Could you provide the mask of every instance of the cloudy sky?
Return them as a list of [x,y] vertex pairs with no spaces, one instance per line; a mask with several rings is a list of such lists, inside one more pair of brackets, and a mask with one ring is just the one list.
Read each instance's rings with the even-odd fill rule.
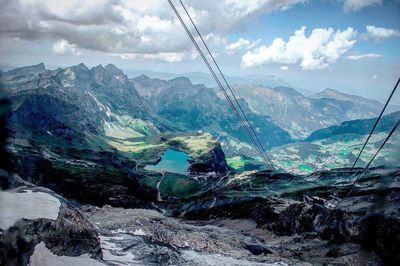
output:
[[[224,71],[230,75],[264,74],[279,76],[295,86],[315,91],[323,90],[328,87],[351,93],[382,99],[386,97],[400,74],[400,0],[365,0],[183,0]],[[82,62],[90,66],[113,63],[124,69],[147,70],[179,73],[193,71],[208,72],[204,66],[166,0],[71,0],[67,1],[45,0],[0,0],[0,64],[3,69],[42,62],[51,67],[72,65]],[[173,0],[179,11],[183,14],[178,0]]]

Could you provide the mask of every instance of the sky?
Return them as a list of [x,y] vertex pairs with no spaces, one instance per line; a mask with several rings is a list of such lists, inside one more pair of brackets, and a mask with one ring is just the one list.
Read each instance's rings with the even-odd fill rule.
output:
[[[277,75],[294,86],[313,91],[319,91],[328,88],[381,100],[386,98],[400,75],[400,0],[278,0],[182,0],[207,42],[225,74],[242,76],[254,74]],[[195,72],[207,72],[207,68],[201,60],[166,0],[72,0],[66,1],[44,0],[0,0],[0,66],[4,69],[44,62],[49,68],[74,65],[82,62],[89,66],[112,63],[125,70],[149,70],[174,73]],[[189,23],[178,0],[172,0],[185,21]]]

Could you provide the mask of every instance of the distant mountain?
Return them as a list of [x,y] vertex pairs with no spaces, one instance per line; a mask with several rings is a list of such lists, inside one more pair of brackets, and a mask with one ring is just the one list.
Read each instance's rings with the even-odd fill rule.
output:
[[239,85],[234,87],[238,96],[244,99],[248,104],[250,109],[256,113],[268,116],[279,126],[290,133],[294,138],[305,138],[312,132],[319,129],[338,124],[344,121],[359,118],[368,118],[376,116],[382,108],[382,104],[376,101],[367,99],[357,96],[348,95],[331,90],[327,90],[313,97],[307,97],[302,94],[293,88],[281,86],[271,88],[271,87],[248,85]]
[[[152,79],[144,75],[142,75],[131,80],[134,86],[142,97],[144,97],[152,107],[155,114],[171,122],[183,130],[201,130],[212,133],[221,137],[223,141],[223,145],[240,146],[242,142],[249,142],[248,138],[245,134],[233,112],[225,100],[218,97],[214,89],[208,88],[203,85],[195,85],[187,78],[180,77],[166,81],[158,79]],[[262,143],[267,148],[291,142],[291,138],[289,134],[278,126],[267,116],[262,114],[258,114],[251,111],[246,101],[241,100],[241,104],[249,119],[252,123],[259,136]]]
[[[379,113],[383,105],[379,102],[358,96],[345,94],[329,89],[311,97],[305,96],[296,89],[286,86],[280,86],[272,87],[256,85],[237,85],[233,86],[238,98],[241,98],[247,109],[246,113],[256,116],[261,116],[270,117],[270,121],[290,133],[293,138],[300,139],[308,137],[310,133],[316,130],[338,124],[348,120],[374,117]],[[172,86],[172,81],[181,79],[179,77],[167,81],[155,78],[151,79],[144,75],[133,78],[134,85],[138,90],[140,95],[147,99],[154,108],[164,108],[163,102],[165,87]],[[205,86],[189,84],[189,78],[187,83],[191,90],[195,88],[198,90],[210,91]],[[220,99],[224,102],[224,98],[221,92],[215,88],[216,93]],[[169,102],[174,102],[171,98]],[[204,110],[205,113],[210,110]],[[158,112],[163,110],[155,110]]]
[[[305,141],[313,141],[323,139],[345,134],[367,135],[371,130],[373,126],[376,121],[376,117],[371,119],[361,119],[349,121],[346,121],[338,125],[333,126],[315,131]],[[384,132],[390,131],[400,117],[400,111],[383,116],[375,130],[375,133]]]
[[[372,127],[377,118],[371,119],[361,119],[343,122],[342,124],[318,130],[314,132],[304,141],[273,148],[270,152],[271,157],[275,165],[292,173],[306,174],[311,172],[338,168],[349,167],[353,164]],[[400,112],[396,112],[384,116],[375,130],[363,152],[357,165],[361,167],[365,166],[375,153],[397,121],[400,117]],[[384,165],[388,167],[399,165],[400,161],[400,134],[393,134],[390,140],[389,140],[373,162],[373,166],[380,166]]]
[[[208,87],[212,88],[217,86],[217,84],[213,77],[210,73],[198,72],[171,73],[163,72],[159,72],[147,70],[127,70],[126,72],[129,77],[134,77],[139,76],[143,74],[152,78],[158,79],[167,80],[173,79],[179,77],[186,77],[190,79],[192,83],[197,84],[203,84]],[[224,75],[230,84],[251,84],[265,86],[292,86],[282,78],[272,75],[263,75],[259,74],[257,75],[253,74],[251,75],[240,76],[230,75]],[[307,93],[313,94],[312,93],[307,91]]]

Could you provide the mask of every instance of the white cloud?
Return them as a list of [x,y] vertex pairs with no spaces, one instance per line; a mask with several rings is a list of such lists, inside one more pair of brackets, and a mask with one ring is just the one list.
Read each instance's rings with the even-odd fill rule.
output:
[[284,64],[299,64],[302,69],[306,70],[323,69],[327,68],[334,63],[356,43],[357,32],[350,28],[343,31],[339,30],[335,31],[331,28],[315,28],[307,38],[305,35],[306,26],[302,27],[293,34],[286,43],[282,38],[276,38],[269,47],[264,45],[251,52],[247,52],[242,58],[241,64],[243,68],[253,67],[271,63]]
[[285,71],[289,69],[289,67],[287,66],[282,66],[279,68],[283,71]]
[[381,40],[386,39],[392,37],[400,37],[400,31],[392,29],[385,28],[368,25],[367,27],[366,25],[367,37],[377,40]]
[[228,54],[232,54],[240,50],[245,49],[251,49],[258,45],[261,41],[261,39],[256,39],[258,40],[254,41],[253,42],[247,39],[241,38],[240,38],[235,42],[231,43],[225,47]]
[[246,39],[241,38],[236,41],[236,42],[230,44],[225,48],[229,51],[233,51],[245,48],[246,47],[251,43],[250,41]]
[[383,1],[384,0],[346,0],[344,1],[343,10],[346,12],[352,12],[360,10],[366,7],[371,6],[381,5]]
[[370,54],[365,54],[353,55],[349,55],[347,58],[351,60],[358,60],[368,58],[378,58],[382,56],[383,55],[379,54],[369,53]]
[[[70,0],[66,1],[42,0],[15,0],[11,1],[0,1],[0,39],[7,39],[18,38],[28,40],[47,40],[54,41],[63,40],[74,45],[73,49],[82,49],[98,51],[110,54],[119,54],[125,56],[129,54],[141,54],[157,58],[169,60],[178,60],[176,54],[190,53],[192,49],[192,44],[175,16],[166,0]],[[246,1],[232,0],[194,0],[187,3],[187,7],[201,32],[206,36],[212,34],[214,39],[236,28],[242,22],[259,14],[273,11],[286,9],[296,4],[305,2],[305,0],[250,0]],[[182,9],[175,0],[180,13],[184,14]]]
[[170,62],[179,62],[183,60],[187,54],[183,53],[166,53],[146,54],[140,54],[130,53],[132,54],[126,53],[128,54],[112,54],[112,55],[121,57],[123,59],[129,60],[139,58],[152,59],[165,61]]
[[373,75],[372,77],[373,79],[377,79],[379,77],[377,75]]
[[66,40],[62,39],[55,42],[52,47],[52,50],[55,54],[60,55],[80,55],[81,53],[77,48],[75,44],[71,44]]

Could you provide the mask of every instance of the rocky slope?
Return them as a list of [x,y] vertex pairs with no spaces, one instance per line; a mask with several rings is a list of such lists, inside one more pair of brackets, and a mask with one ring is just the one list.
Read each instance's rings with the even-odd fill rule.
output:
[[[7,225],[1,224],[0,257],[1,262],[17,262],[25,266],[28,261],[34,265],[69,265],[74,264],[107,265],[302,265],[397,265],[400,260],[397,252],[400,242],[399,230],[400,226],[399,211],[397,207],[399,203],[400,173],[398,169],[375,169],[364,176],[350,197],[344,199],[336,210],[331,208],[335,200],[328,197],[336,191],[338,196],[346,195],[351,179],[345,170],[316,173],[300,180],[294,176],[264,172],[248,173],[244,183],[237,178],[229,177],[206,195],[181,202],[172,199],[167,202],[154,202],[155,206],[166,214],[154,210],[117,208],[109,206],[97,207],[85,205],[78,210],[70,205],[66,200],[48,190],[34,187],[21,187],[14,191],[1,192],[1,208],[4,212],[12,204],[19,204],[12,214],[17,217]],[[268,194],[273,190],[281,196],[260,197],[261,192]],[[231,194],[234,189],[243,194]],[[17,247],[19,256],[14,256]],[[267,184],[269,188],[259,190]]]

